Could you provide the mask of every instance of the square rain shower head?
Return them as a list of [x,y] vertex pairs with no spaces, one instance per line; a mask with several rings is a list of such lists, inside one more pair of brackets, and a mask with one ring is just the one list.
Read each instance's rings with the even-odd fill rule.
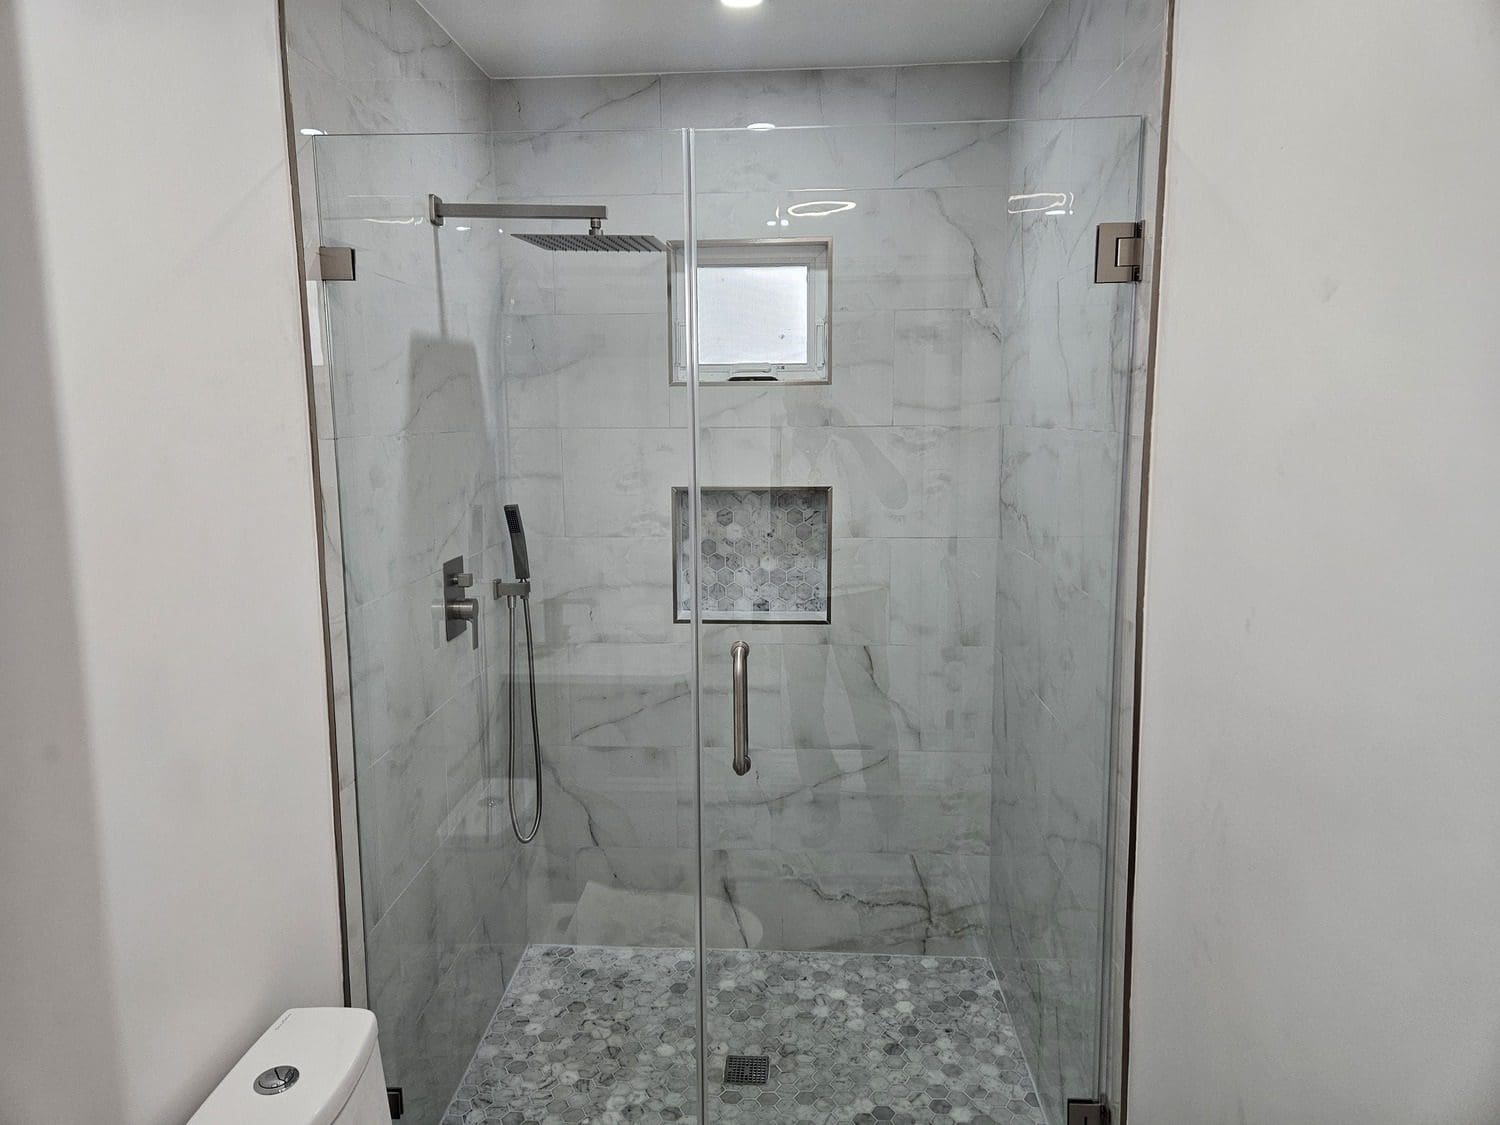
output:
[[562,252],[580,251],[597,252],[667,252],[667,246],[653,235],[608,235],[600,233],[568,234],[532,233],[513,233],[513,237],[546,250]]

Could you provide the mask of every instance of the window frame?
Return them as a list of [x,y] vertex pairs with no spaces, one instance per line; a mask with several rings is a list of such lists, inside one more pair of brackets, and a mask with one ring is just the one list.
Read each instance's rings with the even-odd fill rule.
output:
[[[711,268],[796,266],[808,269],[808,362],[803,364],[698,364],[700,386],[826,385],[833,381],[832,309],[833,299],[832,238],[815,236],[756,239],[700,240],[697,244],[697,266]],[[679,240],[669,243],[668,281],[669,295],[669,386],[687,385],[685,292],[686,276],[684,243]]]

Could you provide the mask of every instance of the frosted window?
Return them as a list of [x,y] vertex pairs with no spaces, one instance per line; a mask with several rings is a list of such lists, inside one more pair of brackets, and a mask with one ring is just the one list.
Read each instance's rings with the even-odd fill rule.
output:
[[710,365],[803,365],[809,363],[809,302],[810,270],[804,265],[699,267],[699,362]]
[[[698,313],[696,339],[698,375],[701,383],[827,383],[831,381],[832,327],[832,243],[826,238],[780,238],[763,240],[700,240],[697,257]],[[685,247],[673,242],[669,278],[671,297],[671,381],[675,386],[687,382],[688,368]]]

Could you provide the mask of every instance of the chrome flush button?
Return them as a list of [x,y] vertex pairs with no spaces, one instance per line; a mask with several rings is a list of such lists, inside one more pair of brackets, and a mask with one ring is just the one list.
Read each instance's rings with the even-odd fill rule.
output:
[[254,1081],[254,1089],[258,1094],[267,1095],[278,1094],[288,1089],[296,1083],[300,1075],[298,1068],[288,1065],[272,1067],[260,1074]]

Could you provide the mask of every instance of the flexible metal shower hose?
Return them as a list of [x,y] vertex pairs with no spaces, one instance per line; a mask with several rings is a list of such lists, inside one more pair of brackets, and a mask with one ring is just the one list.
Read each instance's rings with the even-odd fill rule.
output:
[[[532,625],[528,598],[507,597],[508,694],[507,790],[509,812],[513,829],[518,840],[524,844],[531,843],[539,830],[542,814],[542,789],[540,744],[537,714]],[[516,634],[514,617],[515,603],[521,601],[525,629],[529,698],[532,734],[535,799],[534,816],[529,829],[523,832],[519,822],[515,791],[516,724]]]

